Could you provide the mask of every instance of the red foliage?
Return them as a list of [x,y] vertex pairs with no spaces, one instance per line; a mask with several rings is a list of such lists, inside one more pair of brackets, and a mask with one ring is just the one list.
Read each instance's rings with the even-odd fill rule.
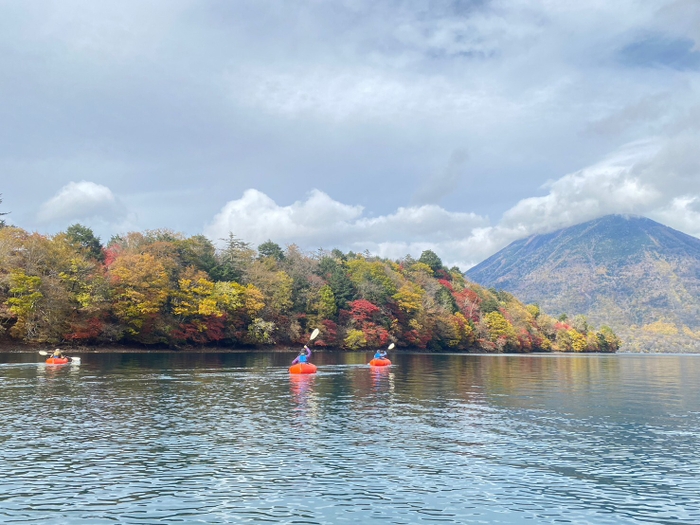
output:
[[104,264],[108,267],[111,266],[121,253],[122,249],[119,245],[114,245],[104,249],[105,260]]
[[320,338],[314,341],[314,345],[323,347],[330,346],[337,346],[338,342],[337,333],[338,328],[336,323],[331,320],[325,319],[321,323],[323,327]]
[[478,309],[481,302],[481,298],[472,290],[468,288],[458,292],[453,292],[453,296],[460,311],[467,319],[470,319],[475,322],[478,322],[480,309]]
[[478,339],[478,345],[485,351],[490,352],[494,352],[498,351],[498,349],[497,345],[489,340],[485,339]]
[[531,338],[532,346],[533,349],[541,349],[544,339],[540,336],[535,334],[531,334]]
[[450,292],[454,292],[454,289],[451,282],[445,279],[438,279],[438,282],[443,286],[449,290]]
[[555,331],[568,330],[572,328],[569,324],[562,322],[557,322],[554,326]]
[[103,327],[103,321],[98,318],[90,318],[83,322],[70,323],[71,332],[64,336],[65,339],[71,341],[77,341],[94,340],[102,333]]
[[226,338],[226,315],[221,316],[211,316],[206,318],[205,323],[207,327],[205,331],[207,339],[210,341],[220,341]]
[[364,299],[359,299],[349,303],[350,308],[351,306],[350,314],[356,322],[362,323],[374,320],[381,311],[379,307]]
[[420,347],[422,342],[420,334],[416,329],[412,329],[405,331],[402,335],[402,339],[406,342],[408,346],[416,346]]
[[531,334],[526,330],[522,329],[518,335],[518,339],[520,350],[525,351],[531,351],[533,347],[533,338]]
[[431,340],[433,338],[433,334],[431,330],[427,329],[422,332],[418,332],[418,331],[414,329],[410,329],[403,332],[401,338],[407,345],[423,349],[427,347],[427,345]]
[[171,337],[177,342],[186,342],[196,344],[205,344],[225,339],[225,327],[226,329],[225,317],[210,316],[200,321],[195,321],[187,323],[182,323],[176,328],[172,330]]
[[369,346],[385,346],[390,341],[390,334],[386,329],[373,323],[365,323],[362,328],[362,330]]
[[504,317],[507,320],[512,324],[513,324],[513,319],[511,314],[504,308],[500,308],[499,311]]
[[435,276],[440,280],[446,280],[450,281],[453,279],[452,277],[446,270],[442,269],[437,269],[439,270],[435,271]]

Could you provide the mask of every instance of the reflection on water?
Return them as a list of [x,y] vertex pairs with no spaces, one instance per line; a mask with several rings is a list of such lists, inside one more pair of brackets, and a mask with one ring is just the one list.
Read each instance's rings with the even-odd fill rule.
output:
[[0,354],[0,442],[4,446],[0,472],[0,523],[226,523],[249,522],[298,523],[588,523],[700,523],[700,459],[700,356],[548,356],[392,355],[392,368],[366,367],[369,354],[313,354],[320,373],[311,376],[287,374],[291,353],[243,353],[237,354],[84,354],[81,366],[49,367],[30,354]]

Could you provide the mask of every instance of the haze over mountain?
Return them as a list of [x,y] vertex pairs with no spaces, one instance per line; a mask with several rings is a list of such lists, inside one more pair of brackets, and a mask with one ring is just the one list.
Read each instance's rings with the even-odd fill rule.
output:
[[609,215],[604,217],[543,235],[535,235],[516,241],[468,271],[466,276],[481,285],[506,290],[527,303],[537,302],[548,314],[585,314],[595,326],[610,325],[623,339],[623,350],[646,352],[700,351],[700,240],[646,218],[620,215]]

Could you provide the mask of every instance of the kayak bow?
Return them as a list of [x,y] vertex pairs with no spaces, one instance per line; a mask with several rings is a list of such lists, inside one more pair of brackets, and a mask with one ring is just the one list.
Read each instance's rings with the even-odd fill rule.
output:
[[310,363],[299,363],[292,365],[289,369],[290,374],[313,374],[317,372],[317,367]]

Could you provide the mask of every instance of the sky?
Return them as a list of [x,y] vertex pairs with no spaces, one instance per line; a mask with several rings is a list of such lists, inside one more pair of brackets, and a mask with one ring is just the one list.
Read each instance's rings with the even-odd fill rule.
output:
[[164,227],[189,235],[204,233],[217,244],[230,233],[255,246],[269,239],[283,246],[294,243],[306,251],[337,248],[397,259],[432,249],[449,265],[466,270],[515,240],[614,213],[644,215],[689,234],[700,237],[700,0],[590,0],[583,2],[548,0],[399,0],[103,0],[0,0],[0,210],[9,224],[52,235],[77,222],[91,227],[105,241],[119,233]]

